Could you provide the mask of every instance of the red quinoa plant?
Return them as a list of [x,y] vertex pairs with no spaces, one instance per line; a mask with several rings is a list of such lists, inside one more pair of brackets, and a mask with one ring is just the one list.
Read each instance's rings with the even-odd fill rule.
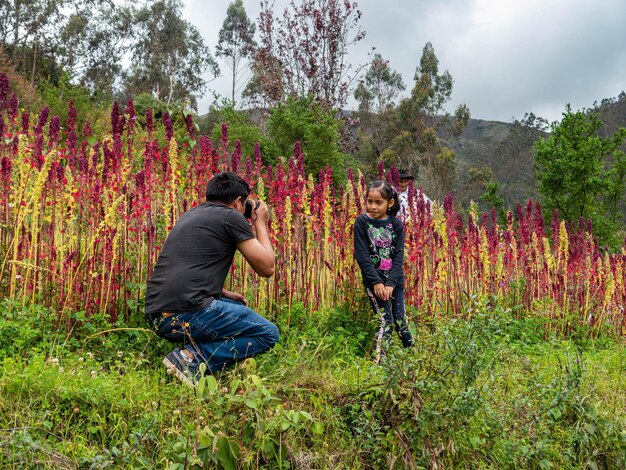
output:
[[[188,136],[176,139],[170,115],[164,114],[162,122],[156,123],[149,109],[143,127],[137,121],[132,100],[123,107],[113,104],[109,133],[95,136],[88,122],[81,131],[75,128],[75,115],[69,102],[69,120],[62,129],[58,117],[50,117],[47,108],[32,116],[18,109],[17,98],[9,92],[7,77],[0,74],[0,294],[16,301],[45,304],[58,313],[59,326],[66,325],[69,312],[101,313],[127,321],[141,312],[146,283],[165,238],[180,214],[203,201],[205,184],[216,171],[229,170],[239,173],[254,187],[254,196],[266,200],[273,209],[270,231],[278,257],[275,277],[260,279],[242,260],[237,258],[228,281],[232,289],[246,291],[254,307],[267,312],[288,311],[296,301],[312,312],[346,302],[356,308],[362,295],[358,270],[352,257],[352,223],[363,209],[364,177],[349,170],[346,184],[337,190],[330,169],[320,172],[316,179],[306,173],[303,154],[298,142],[286,164],[264,166],[258,145],[253,156],[242,156],[240,142],[230,143],[225,125],[220,142],[211,142],[207,136],[196,136],[191,114],[184,117]],[[405,269],[407,301],[422,315],[471,316],[467,303],[472,297],[519,306],[528,314],[545,316],[554,328],[570,329],[579,324],[614,327],[620,334],[626,333],[625,251],[611,255],[600,250],[587,223],[568,224],[554,217],[549,238],[538,203],[518,207],[516,221],[510,212],[506,224],[498,225],[495,213],[479,215],[471,212],[466,223],[454,207],[452,195],[430,210],[412,187],[410,220],[406,227]],[[379,166],[379,175],[397,180],[397,171]]]

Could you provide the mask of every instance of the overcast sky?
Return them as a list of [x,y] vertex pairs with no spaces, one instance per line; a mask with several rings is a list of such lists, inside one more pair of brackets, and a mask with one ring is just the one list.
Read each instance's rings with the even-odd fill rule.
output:
[[[461,103],[467,103],[473,118],[506,121],[522,117],[528,111],[551,120],[559,120],[566,103],[570,103],[574,109],[589,108],[596,101],[615,96],[626,89],[626,0],[362,0],[357,2],[362,14],[361,26],[367,36],[349,51],[350,62],[356,65],[365,63],[372,47],[390,62],[391,67],[400,72],[409,91],[413,84],[413,77],[425,43],[431,41],[439,59],[440,71],[448,70],[455,80],[450,109]],[[231,0],[184,0],[186,18],[198,28],[214,55],[219,31]],[[209,83],[209,88],[225,96],[230,96],[229,69],[219,60],[223,76]],[[259,0],[244,0],[244,5],[250,18],[256,21],[259,10]],[[212,99],[208,93],[199,103],[199,113],[205,113]],[[278,0],[274,3],[281,12],[286,1]]]

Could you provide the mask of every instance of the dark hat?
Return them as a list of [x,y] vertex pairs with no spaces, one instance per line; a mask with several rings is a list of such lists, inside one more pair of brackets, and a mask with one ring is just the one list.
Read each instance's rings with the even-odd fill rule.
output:
[[415,177],[407,172],[408,171],[403,170],[399,170],[399,179],[406,179],[413,180],[414,178]]

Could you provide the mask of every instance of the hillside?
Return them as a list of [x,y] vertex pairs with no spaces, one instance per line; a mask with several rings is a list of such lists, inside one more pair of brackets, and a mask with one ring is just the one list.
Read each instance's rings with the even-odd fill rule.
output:
[[[445,139],[446,143],[457,154],[458,164],[458,175],[462,185],[465,178],[471,168],[490,167],[493,173],[493,178],[498,184],[507,206],[512,207],[519,201],[523,202],[531,198],[536,198],[537,194],[533,173],[533,153],[532,146],[533,142],[545,134],[535,129],[524,126],[519,123],[508,123],[475,119],[470,119],[469,123],[459,136],[450,136]],[[479,188],[469,188],[466,196],[476,199],[480,194]]]
[[[470,119],[469,123],[459,136],[442,136],[446,143],[456,154],[458,161],[458,171],[459,179],[462,183],[470,168],[490,167],[493,172],[493,178],[499,185],[500,191],[508,207],[514,207],[519,202],[525,202],[530,198],[535,199],[538,195],[533,174],[533,143],[538,139],[549,135],[527,121],[508,123],[476,119]],[[593,110],[599,113],[600,119],[604,124],[600,134],[604,136],[612,135],[619,127],[626,127],[626,95],[623,91],[617,98],[604,99],[600,104],[594,104]],[[475,188],[469,191],[469,196],[475,199],[480,195],[480,191]]]

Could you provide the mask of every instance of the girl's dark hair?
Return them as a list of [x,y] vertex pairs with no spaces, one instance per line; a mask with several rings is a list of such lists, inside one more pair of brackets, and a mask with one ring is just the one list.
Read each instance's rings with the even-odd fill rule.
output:
[[212,179],[208,182],[205,195],[207,201],[217,201],[226,204],[230,204],[240,196],[244,203],[251,192],[250,187],[241,177],[234,173],[230,172],[221,172],[214,175]]
[[383,198],[389,201],[393,199],[395,204],[387,209],[387,214],[392,216],[396,216],[400,209],[400,206],[397,191],[391,186],[385,182],[381,180],[377,180],[370,183],[367,187],[365,194],[367,198],[367,196],[371,190],[375,190],[379,192]]

